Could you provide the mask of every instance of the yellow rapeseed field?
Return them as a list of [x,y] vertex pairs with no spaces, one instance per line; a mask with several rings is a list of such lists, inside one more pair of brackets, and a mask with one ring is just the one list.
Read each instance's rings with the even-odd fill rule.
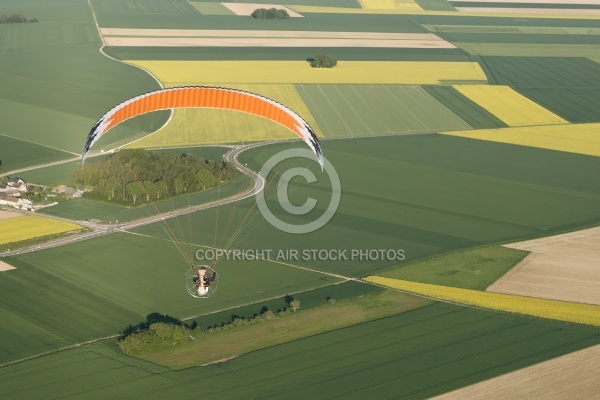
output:
[[[198,145],[224,143],[237,143],[241,142],[297,139],[297,136],[286,128],[275,123],[257,116],[229,110],[205,109],[180,109],[175,112],[171,121],[166,126],[155,133],[126,146],[132,148],[175,147],[187,145]],[[308,122],[318,135],[322,136],[320,129],[307,107],[293,85],[253,84],[235,84],[231,85],[215,84],[217,86],[225,86],[260,94],[285,105],[300,115]],[[195,83],[184,83],[189,86]]]
[[448,135],[513,144],[595,156],[600,156],[600,123],[592,123],[590,124],[578,124],[526,127],[504,128],[481,130],[443,132]]
[[6,219],[0,221],[0,244],[5,244],[27,240],[45,236],[55,234],[78,230],[83,227],[75,224],[37,216],[28,215],[23,217]]
[[508,86],[486,85],[456,85],[453,87],[462,94],[510,126],[520,126],[562,124],[569,122],[558,116],[529,99],[518,93]]
[[466,289],[421,283],[376,276],[368,276],[363,280],[373,283],[396,289],[452,302],[501,311],[584,324],[600,326],[600,306],[536,298]]
[[487,82],[487,78],[477,62],[439,62],[417,61],[340,61],[337,66],[331,69],[313,68],[305,61],[176,61],[136,60],[128,62],[148,70],[167,86],[196,85],[212,85],[219,84],[229,87],[236,84],[263,84],[267,83],[278,84],[320,84],[438,84],[442,81],[474,81]]
[[368,9],[389,10],[393,9],[397,10],[414,11],[420,11],[423,9],[413,0],[359,0],[360,5],[364,9]]

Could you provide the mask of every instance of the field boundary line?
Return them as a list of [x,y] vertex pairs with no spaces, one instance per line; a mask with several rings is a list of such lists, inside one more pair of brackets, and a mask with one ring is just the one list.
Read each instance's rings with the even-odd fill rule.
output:
[[41,353],[20,359],[11,361],[4,363],[0,364],[0,368],[6,367],[12,365],[38,358],[48,355],[75,348],[80,347],[91,344],[101,341],[106,340],[120,336],[120,334],[115,334],[109,336],[93,339],[87,341],[75,343],[57,349],[51,350]]
[[55,150],[79,156],[79,154],[77,153],[72,152],[68,150],[62,149],[44,144],[21,138],[19,138],[9,135],[1,133],[0,132],[0,136],[2,136],[20,141],[37,145]]

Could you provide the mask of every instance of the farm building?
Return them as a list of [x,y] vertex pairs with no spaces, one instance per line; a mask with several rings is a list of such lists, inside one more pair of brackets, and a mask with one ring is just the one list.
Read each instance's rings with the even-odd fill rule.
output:
[[67,186],[66,186],[59,189],[59,193],[63,193],[67,199],[67,200],[76,198],[80,198],[83,194],[83,190],[82,190]]
[[22,209],[30,211],[33,209],[33,205],[31,201],[29,200],[11,196],[0,196],[0,205],[4,205]]
[[16,177],[14,178],[13,178],[8,182],[8,186],[12,187],[11,188],[19,190],[21,192],[27,192],[27,186],[26,182],[23,179]]
[[21,195],[21,191],[17,188],[13,188],[6,185],[0,185],[0,196],[5,196],[20,197]]

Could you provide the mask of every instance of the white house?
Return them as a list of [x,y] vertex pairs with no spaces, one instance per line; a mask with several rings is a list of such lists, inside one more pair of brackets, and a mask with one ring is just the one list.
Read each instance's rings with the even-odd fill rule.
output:
[[8,184],[11,187],[20,191],[21,192],[27,192],[27,185],[23,179],[16,177],[10,180]]
[[0,205],[13,206],[11,207],[19,208],[30,211],[33,209],[33,205],[31,201],[29,200],[16,197],[8,196],[0,196]]

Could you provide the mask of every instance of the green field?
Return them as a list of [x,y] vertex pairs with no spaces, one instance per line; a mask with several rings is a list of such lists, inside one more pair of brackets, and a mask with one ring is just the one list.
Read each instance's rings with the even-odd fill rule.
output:
[[124,28],[179,29],[244,29],[267,30],[299,30],[352,32],[357,30],[369,32],[422,32],[426,31],[415,21],[412,15],[400,15],[330,14],[308,13],[302,18],[292,18],[288,20],[257,20],[245,16],[229,15],[203,15],[189,3],[169,0],[132,0],[126,4],[119,0],[93,0],[92,4],[96,12],[99,24],[103,28]]
[[[344,200],[332,221],[298,243],[296,235],[282,233],[267,223],[257,211],[254,199],[226,206],[211,210],[140,228],[134,231],[149,237],[122,233],[11,259],[17,270],[3,275],[0,285],[5,297],[3,305],[8,326],[19,326],[24,319],[45,329],[42,342],[30,336],[25,340],[16,330],[6,343],[19,341],[22,351],[7,351],[1,359],[9,360],[35,354],[62,343],[109,335],[155,311],[182,317],[190,317],[335,283],[337,279],[276,263],[237,261],[222,261],[217,264],[222,279],[216,299],[198,304],[183,291],[183,275],[187,267],[179,251],[192,255],[197,246],[170,244],[169,238],[200,244],[246,249],[349,249],[399,248],[405,251],[407,261],[414,261],[442,253],[489,243],[529,238],[600,223],[597,204],[600,188],[578,171],[585,170],[593,176],[599,174],[596,158],[437,135],[324,141],[325,153],[338,170],[344,192]],[[399,261],[354,259],[335,261],[300,259],[288,263],[349,276],[360,276],[396,265]],[[309,196],[321,200],[328,197],[327,184],[320,181],[317,185],[298,182],[290,187],[290,201],[302,203]],[[249,164],[259,165],[272,154],[291,145],[282,143],[251,151],[246,156]],[[394,171],[394,185],[372,177],[389,175]],[[531,175],[531,163],[536,163],[538,174]],[[518,201],[520,208],[506,206]],[[308,160],[300,165],[313,166]],[[268,191],[268,199],[275,195]]]
[[2,153],[0,157],[1,162],[0,171],[10,171],[33,165],[53,162],[73,157],[73,155],[60,150],[55,149],[51,147],[43,146],[7,136],[0,135],[0,149],[2,149]]
[[600,65],[586,58],[548,57],[482,57],[482,61],[488,69],[486,73],[490,82],[494,84],[521,87],[548,87],[571,88],[587,88],[600,86]]
[[[600,174],[598,162],[594,157],[438,135],[411,135],[405,136],[323,141],[324,153],[336,169],[340,177],[343,193],[341,204],[333,219],[318,231],[303,236],[300,244],[296,235],[281,232],[273,227],[258,213],[255,200],[251,199],[221,207],[213,209],[189,217],[193,226],[210,227],[192,233],[194,243],[213,245],[229,248],[268,249],[369,249],[404,249],[408,262],[455,250],[542,236],[599,224],[600,218],[597,205],[600,198],[600,187],[588,177]],[[316,210],[304,216],[292,216],[273,206],[274,214],[288,223],[304,223],[321,214],[329,201],[330,182],[319,171],[316,163],[302,159],[296,162],[282,163],[275,171],[301,166],[312,169],[319,182],[307,185],[301,178],[289,186],[289,197],[292,204],[303,204],[310,196],[318,201]],[[298,264],[349,276],[361,276],[396,265],[398,261],[349,259],[336,261],[298,260]],[[281,150],[302,145],[283,143],[255,149],[241,155],[240,160],[257,169],[272,155]],[[274,205],[279,178],[269,176],[266,196],[269,205]],[[136,228],[137,233],[156,235],[160,233],[150,226]]]
[[573,123],[600,122],[600,114],[597,110],[597,105],[600,104],[600,86],[595,87],[559,88],[537,87],[517,87],[515,90],[554,113]]
[[[345,282],[299,293],[294,295],[293,298],[301,301],[301,309],[305,310],[314,307],[328,304],[329,299],[340,301],[344,300],[376,293],[385,289],[375,286],[366,284],[356,281]],[[193,319],[203,331],[215,326],[221,326],[221,324],[230,322],[234,316],[241,318],[252,318],[261,311],[263,306],[274,312],[290,307],[283,297],[278,299],[264,300],[254,304],[233,309],[214,313],[206,315]]]
[[[178,370],[201,365],[245,354],[300,339],[392,316],[432,304],[430,300],[393,291],[385,290],[347,300],[323,305],[306,310],[302,308],[294,312],[281,316],[278,312],[273,320],[235,327],[208,333],[196,334],[194,341],[155,352],[142,352],[135,355],[151,362]],[[246,340],[250,337],[254,340]]]
[[[546,8],[555,9],[596,9],[600,8],[600,5],[590,4],[574,4],[566,2],[562,3],[538,3],[533,2],[529,3],[511,3],[510,7],[517,8],[537,8],[542,9]],[[453,1],[453,4],[457,7],[497,7],[499,5],[488,2],[475,2]]]
[[370,396],[381,397],[426,398],[599,343],[596,329],[465,308],[437,303],[431,306],[382,319],[280,345],[238,358],[225,364],[175,371],[120,354],[114,343],[102,342],[68,350],[3,368],[3,384],[0,388],[0,396],[17,400],[44,397],[51,391],[65,398],[91,399],[120,397],[125,393],[132,399],[163,398],[167,396],[198,397],[198,382],[207,382],[201,388],[202,396],[208,398],[237,398],[244,399],[285,398],[298,399],[330,397],[363,398]]
[[[270,347],[256,350],[225,363],[176,371],[122,354],[114,335],[156,312],[195,322],[203,329],[259,312],[265,305],[274,311],[285,307],[286,294],[302,301],[300,315],[311,317],[333,297],[340,308],[353,296],[365,301],[390,291],[354,279],[377,273],[424,282],[483,289],[525,254],[498,245],[600,225],[600,164],[597,157],[442,135],[434,132],[504,127],[502,122],[443,82],[435,86],[326,84],[295,86],[323,133],[323,153],[340,175],[342,201],[332,220],[315,232],[299,236],[280,231],[264,219],[252,198],[177,218],[60,247],[1,259],[17,269],[0,273],[0,399],[162,399],[166,397],[263,399],[274,398],[428,398],[600,343],[598,328],[439,303],[407,310],[424,299],[402,294],[402,309],[378,309],[381,318],[316,334],[319,329],[280,341],[260,335]],[[110,107],[160,85],[142,70],[110,58],[137,60],[209,60],[304,61],[324,48],[195,48],[117,47],[102,49],[93,11],[101,28],[120,28],[431,33],[453,40],[458,49],[326,48],[326,53],[341,61],[477,61],[492,83],[506,85],[571,122],[597,122],[600,99],[600,30],[598,19],[538,18],[450,15],[451,4],[444,0],[415,0],[423,9],[443,11],[433,14],[343,14],[359,7],[357,0],[302,0],[300,6],[338,7],[338,13],[305,12],[305,17],[273,22],[231,15],[215,0],[193,3],[176,0],[54,0],[2,0],[0,14],[22,13],[39,24],[0,24],[0,157],[4,171],[79,156],[90,128]],[[331,185],[313,160],[295,159],[282,161],[267,178],[266,201],[275,216],[289,223],[306,223],[321,214],[330,200]],[[68,201],[41,211],[61,217],[121,222],[227,196],[247,187],[249,180],[244,177],[224,187],[135,209],[91,200]],[[270,250],[271,261],[219,259],[215,267],[221,277],[216,295],[202,301],[187,295],[183,279],[195,254],[212,246],[233,250]],[[165,111],[129,120],[103,137],[93,149],[107,151],[160,128],[170,115]],[[307,167],[319,179],[315,184],[298,177],[288,179],[287,195],[294,206],[315,198],[317,208],[305,215],[290,215],[277,205],[278,179],[291,167]],[[28,182],[47,184],[71,183],[79,160],[19,173]],[[307,147],[298,140],[249,149],[238,158],[256,171],[273,155],[284,149]],[[352,250],[397,249],[405,258],[355,256]],[[305,257],[307,250],[322,250],[344,258]],[[194,154],[221,156],[226,148],[193,149]],[[300,257],[274,260],[277,250],[297,250]],[[235,336],[236,344],[248,345],[254,337]],[[187,361],[197,350],[184,351],[176,361]],[[218,339],[228,344],[230,330]],[[345,318],[357,317],[355,308]]]
[[[6,261],[17,268],[9,274],[3,274],[0,287],[5,296],[0,312],[4,323],[0,331],[3,337],[0,364],[60,347],[66,344],[116,334],[130,324],[143,320],[144,316],[152,312],[166,313],[184,318],[259,301],[266,298],[282,296],[333,284],[341,280],[317,273],[267,262],[231,262],[217,270],[222,280],[216,301],[199,302],[188,295],[184,287],[184,276],[189,266],[174,244],[165,241],[123,233],[113,235],[50,250],[11,258]],[[26,336],[21,335],[23,328],[34,333]],[[252,270],[253,279],[244,279]]]
[[453,42],[456,46],[473,55],[488,56],[517,57],[581,57],[600,56],[600,48],[595,44],[591,45],[587,44],[535,44],[527,43],[523,44],[511,43],[475,43]]
[[490,246],[454,252],[392,268],[379,273],[380,276],[411,281],[472,289],[484,290],[522,260],[530,252],[498,246]]
[[[16,26],[0,25],[1,49],[8,55],[0,59],[0,78],[3,83],[0,95],[0,118],[2,122],[0,134],[74,153],[80,154],[87,135],[92,126],[109,108],[130,97],[158,87],[157,83],[142,71],[107,58],[98,51],[101,42],[96,32],[87,2],[78,0],[59,0],[49,7],[41,0],[3,2],[2,12],[19,12],[31,18],[36,17],[40,22],[36,24],[20,24]],[[116,129],[123,136],[135,134],[140,127],[150,130],[165,122],[163,117],[162,121],[146,121]]]
[[298,91],[326,137],[342,137],[386,135],[417,132],[434,132],[440,130],[470,129],[472,127],[419,86],[393,85],[296,85]]
[[[232,52],[230,48],[198,48],[192,53],[187,48],[177,47],[117,47],[113,46],[106,49],[107,54],[119,59],[128,60],[305,60],[323,51],[323,48],[265,47],[258,48],[250,47],[241,47]],[[407,48],[400,51],[396,49],[360,47],[356,48],[328,48],[326,53],[336,60],[357,61],[455,61],[461,62],[470,61],[465,52],[459,49],[429,49]]]
[[416,2],[419,6],[425,10],[438,11],[455,11],[454,7],[446,0],[416,0]]

